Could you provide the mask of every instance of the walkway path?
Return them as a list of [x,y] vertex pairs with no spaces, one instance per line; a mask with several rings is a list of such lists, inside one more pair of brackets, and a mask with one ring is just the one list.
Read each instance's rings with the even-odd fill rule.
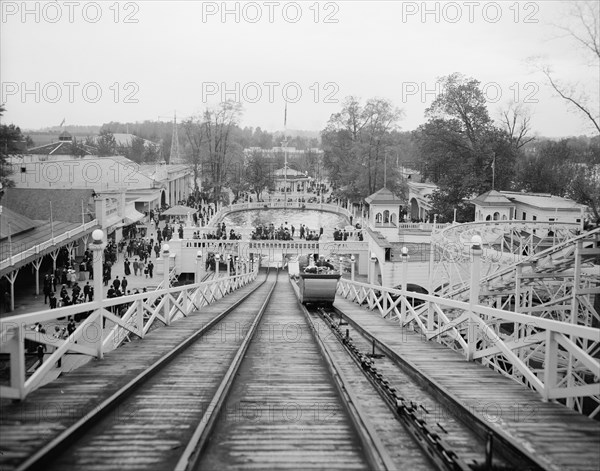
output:
[[[438,343],[425,340],[420,334],[403,328],[396,322],[383,318],[378,314],[338,296],[333,305],[344,312],[351,322],[358,324],[383,342],[401,358],[401,362],[411,365],[419,371],[418,377],[431,381],[434,385],[433,389],[439,389],[448,393],[459,403],[491,427],[500,431],[529,450],[546,463],[549,470],[584,470],[597,471],[600,460],[600,423],[556,403],[542,401],[537,393],[481,364],[467,361],[458,353]],[[429,411],[433,413],[460,413],[455,406],[445,411]],[[414,398],[415,402],[419,403],[419,398]]]

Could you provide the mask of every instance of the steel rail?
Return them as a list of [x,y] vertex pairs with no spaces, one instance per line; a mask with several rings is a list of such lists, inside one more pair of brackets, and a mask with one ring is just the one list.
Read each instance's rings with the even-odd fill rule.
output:
[[340,397],[354,425],[365,452],[365,456],[369,464],[370,469],[385,470],[396,470],[396,465],[378,435],[368,416],[360,404],[360,401],[354,393],[350,383],[334,358],[329,348],[318,335],[316,327],[307,307],[301,303],[298,298],[298,303],[308,322],[313,336],[318,346],[322,356],[333,378]]
[[15,470],[19,471],[45,469],[50,461],[79,439],[83,433],[114,410],[136,390],[163,369],[173,360],[228,315],[239,307],[267,281],[269,270],[267,270],[267,276],[256,287],[240,299],[217,315],[200,329],[181,342],[162,357],[147,368],[101,403],[70,426],[19,465]]
[[[435,399],[443,403],[449,403],[460,411],[460,418],[469,417],[469,422],[461,418],[462,423],[479,436],[487,437],[487,443],[486,448],[490,448],[491,442],[508,459],[514,463],[519,463],[519,469],[536,470],[542,470],[546,467],[531,453],[519,444],[515,439],[492,428],[466,408],[454,395],[436,381],[420,371],[413,363],[399,355],[388,345],[352,319],[338,308],[334,307],[329,309],[354,328],[361,336],[369,341],[380,350],[391,360],[416,381],[427,385],[433,390]],[[412,404],[407,404],[405,400],[396,394],[395,390],[376,368],[368,357],[357,350],[351,339],[345,340],[339,328],[333,327],[337,337],[342,341],[348,351],[358,358],[365,374],[369,379],[378,384],[377,391],[388,397],[386,401],[395,413],[407,418],[415,424],[420,436],[426,440],[424,443],[432,444],[439,457],[449,464],[454,460],[456,467],[445,467],[441,469],[464,469],[465,465],[438,435],[427,426],[424,420],[417,417],[414,413]],[[486,455],[486,462],[490,458]]]
[[205,446],[210,434],[214,427],[223,405],[230,391],[237,373],[258,326],[269,303],[276,286],[279,273],[277,269],[275,280],[238,350],[227,371],[219,385],[204,415],[201,419],[174,469],[178,471],[190,470],[195,468],[201,456],[201,453]]

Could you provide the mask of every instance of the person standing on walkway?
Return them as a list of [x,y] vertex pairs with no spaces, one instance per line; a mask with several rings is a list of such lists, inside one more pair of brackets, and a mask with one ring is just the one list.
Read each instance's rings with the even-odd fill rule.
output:
[[55,296],[54,292],[51,292],[49,298],[49,303],[50,309],[55,309],[57,306],[57,299]]
[[126,277],[124,276],[121,282],[121,286],[123,294],[124,293],[126,293],[127,288],[128,284],[128,281]]
[[91,287],[89,283],[90,282],[87,282],[83,289],[84,299],[84,301],[91,301]]
[[73,317],[69,316],[67,327],[68,336],[70,336],[74,333],[76,329],[76,325],[74,320]]
[[148,274],[151,279],[153,277],[153,273],[154,265],[152,261],[150,261],[149,260],[147,270],[148,268]]
[[44,283],[43,291],[44,297],[44,304],[47,304],[47,301],[50,296],[50,294],[52,291],[50,281],[48,276],[47,274]]
[[11,310],[11,297],[9,292],[5,290],[3,295],[3,299],[2,299],[5,312],[10,312]]
[[128,258],[125,258],[124,265],[124,272],[125,276],[129,276],[131,274],[131,270],[130,266],[131,264]]
[[[53,336],[56,341],[57,347],[56,345],[55,349],[59,349],[59,341],[63,339],[63,335],[62,334],[61,329],[59,326],[55,326],[55,332]],[[56,364],[57,368],[61,368],[62,364],[62,357],[60,357],[57,362]]]
[[121,281],[119,279],[118,274],[113,282],[113,286],[116,292],[117,291],[118,291],[121,285]]
[[46,348],[45,344],[39,344],[37,348],[37,355],[39,362],[37,368],[41,367],[42,363],[43,364]]

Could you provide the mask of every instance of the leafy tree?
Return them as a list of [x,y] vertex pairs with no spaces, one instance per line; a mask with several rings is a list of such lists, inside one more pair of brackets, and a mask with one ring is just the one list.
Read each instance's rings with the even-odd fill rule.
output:
[[[13,187],[14,183],[10,178],[12,171],[8,162],[8,156],[15,154],[20,154],[24,149],[24,138],[19,127],[12,124],[8,125],[4,124],[0,124],[0,183],[3,188]],[[0,104],[0,118],[5,111],[4,106]]]
[[514,178],[514,166],[518,152],[514,131],[512,136],[504,130],[495,126],[488,113],[484,94],[480,88],[480,82],[457,73],[441,78],[442,91],[426,111],[428,122],[420,126],[414,133],[418,159],[423,162],[423,174],[440,187],[432,199],[433,210],[441,219],[452,220],[454,209],[466,219],[471,211],[462,202],[491,189],[510,189]]
[[581,204],[587,205],[593,213],[596,223],[600,223],[600,175],[594,175],[586,165],[580,165],[572,169],[572,177],[567,188],[567,195]]
[[[324,150],[324,164],[329,173],[332,183],[340,189],[338,195],[353,199],[362,199],[384,186],[393,187],[396,180],[391,169],[387,174],[384,170],[386,159],[390,156],[390,170],[393,165],[393,144],[392,133],[396,128],[402,113],[387,100],[381,99],[369,99],[363,107],[356,97],[346,97],[340,112],[331,115],[326,128],[321,133]],[[385,176],[389,177],[384,181]]]
[[131,160],[138,163],[142,163],[145,159],[145,155],[146,148],[144,139],[140,137],[134,136],[130,142],[126,152],[126,156]]
[[74,137],[73,136],[72,142],[72,146],[71,146],[73,154],[74,155],[78,157],[82,157],[86,155],[87,155],[87,153],[80,142]]
[[516,183],[517,189],[524,190],[530,192],[548,193],[560,196],[564,196],[566,192],[569,182],[566,177],[569,173],[567,169],[574,158],[568,144],[568,140],[564,139],[558,142],[548,141],[541,143],[535,155],[524,159],[517,165],[518,170]]
[[153,163],[157,162],[160,158],[160,152],[161,150],[160,145],[155,145],[151,143],[146,143],[143,152],[143,162],[149,163]]
[[116,141],[112,132],[107,130],[100,131],[100,133],[96,141],[96,147],[98,152],[98,156],[111,156],[116,155],[117,150],[117,146]]
[[260,200],[262,192],[273,187],[273,176],[271,170],[270,160],[259,151],[254,151],[248,156],[247,164],[245,168],[245,178],[250,188],[256,195],[257,200]]

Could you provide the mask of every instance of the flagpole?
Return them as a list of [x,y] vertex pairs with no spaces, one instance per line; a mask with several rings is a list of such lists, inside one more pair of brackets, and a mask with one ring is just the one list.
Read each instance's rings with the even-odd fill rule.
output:
[[9,257],[12,258],[12,241],[11,232],[10,223],[11,222],[7,221],[8,234],[9,252]]
[[384,187],[387,187],[387,155],[385,155],[384,158]]
[[287,207],[287,135],[286,137],[287,129],[287,101],[285,102],[284,117],[284,161],[284,206]]
[[50,204],[50,212],[51,230],[51,238],[54,239],[53,219],[52,203],[51,199],[49,202]]
[[492,165],[492,171],[493,173],[492,178],[493,176],[492,183],[492,190],[496,189],[495,188],[495,166],[496,154],[494,153]]

